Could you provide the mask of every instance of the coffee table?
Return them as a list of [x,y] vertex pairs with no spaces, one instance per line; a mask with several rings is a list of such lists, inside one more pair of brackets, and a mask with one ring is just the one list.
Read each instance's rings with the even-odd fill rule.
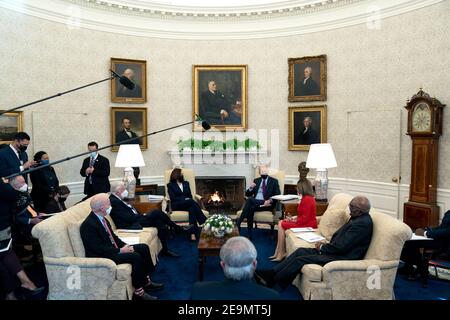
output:
[[204,269],[204,265],[206,261],[206,256],[219,256],[221,247],[228,239],[232,237],[239,236],[239,230],[235,227],[230,235],[228,234],[221,238],[218,238],[206,231],[202,229],[198,245],[199,263],[198,275],[200,281],[203,281]]

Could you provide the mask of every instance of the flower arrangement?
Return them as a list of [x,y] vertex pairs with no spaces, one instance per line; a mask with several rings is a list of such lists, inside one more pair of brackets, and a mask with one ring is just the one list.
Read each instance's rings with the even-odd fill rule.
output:
[[207,231],[209,231],[217,237],[222,237],[226,234],[230,234],[232,232],[233,228],[233,223],[231,218],[225,215],[221,214],[215,214],[211,216],[205,221],[204,228]]
[[224,141],[208,140],[203,140],[191,138],[187,139],[180,139],[177,143],[178,149],[181,153],[184,149],[191,150],[207,150],[223,152],[223,151],[232,150],[237,151],[235,150],[242,149],[247,151],[250,150],[258,150],[262,148],[258,141],[248,138],[244,140],[239,140],[236,138]]

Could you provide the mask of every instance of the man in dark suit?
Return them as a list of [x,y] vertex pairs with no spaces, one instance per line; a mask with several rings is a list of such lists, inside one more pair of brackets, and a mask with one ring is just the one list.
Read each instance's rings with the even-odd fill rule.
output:
[[142,98],[142,89],[140,85],[136,83],[134,79],[135,73],[133,69],[129,68],[128,68],[124,71],[123,75],[135,84],[135,86],[133,90],[131,90],[122,85],[117,82],[117,91],[116,93],[117,97],[123,97],[128,98],[126,97],[135,98]]
[[191,300],[276,300],[280,298],[279,292],[259,285],[254,281],[253,276],[257,263],[257,251],[253,244],[247,239],[243,237],[234,237],[227,240],[220,250],[220,264],[224,273],[225,279],[222,281],[198,282],[194,284],[191,295]]
[[[18,173],[36,165],[36,162],[32,160],[28,162],[28,156],[26,150],[30,142],[30,137],[27,133],[23,132],[18,132],[14,137],[12,143],[7,147],[0,149],[0,176],[4,177],[8,176],[12,174]],[[25,175],[25,182],[27,182],[27,175]]]
[[208,90],[201,94],[200,105],[200,116],[209,123],[213,125],[236,124],[240,124],[241,120],[240,116],[232,110],[231,102],[227,99],[223,93],[217,90],[217,85],[215,81],[208,81]]
[[134,293],[136,297],[146,300],[154,300],[157,298],[150,295],[146,291],[164,288],[162,284],[155,283],[150,280],[150,275],[155,269],[151,259],[150,250],[146,244],[128,245],[121,240],[113,231],[106,217],[112,210],[110,203],[108,194],[101,193],[93,196],[90,202],[91,212],[80,227],[80,233],[86,253],[86,257],[97,257],[111,259],[117,264],[128,263],[132,265],[132,284],[135,289]]
[[256,270],[255,277],[257,281],[269,287],[279,286],[279,288],[284,289],[291,283],[306,264],[317,264],[322,266],[332,261],[341,260],[358,260],[364,258],[371,242],[373,230],[373,225],[372,220],[369,214],[370,208],[370,202],[366,197],[358,196],[351,200],[349,207],[351,217],[347,223],[337,230],[328,244],[320,242],[316,243],[315,248],[300,248],[293,252],[289,257],[274,268],[269,270]]
[[157,228],[159,237],[162,245],[162,250],[160,254],[173,257],[178,257],[179,255],[169,250],[168,249],[169,227],[173,228],[175,231],[182,232],[186,230],[184,228],[174,223],[163,211],[155,209],[143,215],[142,215],[132,206],[124,201],[128,196],[128,193],[123,182],[121,181],[112,182],[110,201],[112,206],[111,217],[118,229],[141,229],[144,227],[153,227]]
[[[122,120],[122,130],[117,133],[116,136],[116,143],[127,140],[129,139],[139,137],[136,133],[131,130],[131,120],[128,118],[124,117]],[[142,145],[142,140],[140,139],[136,139],[122,144],[137,144]]]
[[304,118],[303,123],[303,127],[299,130],[301,131],[296,132],[294,139],[294,144],[297,145],[308,145],[318,143],[320,143],[320,137],[318,133],[312,126],[312,118],[308,116]]
[[[400,259],[405,263],[399,272],[407,275],[409,279],[414,280],[418,275],[426,276],[428,273],[428,266],[421,253],[421,249],[433,249],[433,257],[444,255],[450,258],[450,210],[445,213],[445,214],[440,225],[436,227],[419,228],[415,230],[415,235],[427,237],[429,239],[422,240],[414,240],[406,241],[402,251]],[[413,265],[416,265],[418,269],[414,269]]]
[[270,197],[281,194],[280,190],[278,180],[272,177],[268,176],[269,168],[265,165],[261,165],[259,168],[260,177],[255,179],[251,186],[246,191],[247,198],[244,207],[240,216],[236,223],[239,229],[243,219],[247,218],[247,226],[249,239],[252,239],[252,234],[254,214],[257,211],[272,211],[277,202]]
[[303,96],[320,95],[320,89],[316,82],[313,80],[312,75],[312,68],[308,66],[304,70],[304,77],[301,81],[297,83],[294,89],[294,95],[297,96]]
[[110,184],[108,179],[110,172],[110,164],[108,159],[98,154],[97,150],[99,145],[95,142],[90,142],[88,145],[88,149],[91,153],[90,156],[84,159],[82,167],[80,171],[81,176],[85,177],[84,189],[84,193],[87,196],[82,200],[84,200],[96,194],[101,193],[106,193],[110,191]]

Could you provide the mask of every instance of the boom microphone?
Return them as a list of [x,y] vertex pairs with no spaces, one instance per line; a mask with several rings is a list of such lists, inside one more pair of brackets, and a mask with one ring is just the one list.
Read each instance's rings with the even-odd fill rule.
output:
[[112,70],[110,68],[110,72],[116,77],[119,78],[119,82],[128,89],[130,90],[134,90],[135,86],[135,85],[131,80],[124,76],[121,76]]

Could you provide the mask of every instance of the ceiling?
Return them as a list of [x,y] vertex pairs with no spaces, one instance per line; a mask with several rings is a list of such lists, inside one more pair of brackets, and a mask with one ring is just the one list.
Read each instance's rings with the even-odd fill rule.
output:
[[284,1],[268,0],[151,0],[0,0],[0,6],[17,12],[65,24],[70,29],[84,28],[103,31],[137,36],[176,39],[245,39],[278,37],[317,32],[359,24],[367,24],[368,28],[376,27],[376,21],[422,8],[446,0],[288,0]]

